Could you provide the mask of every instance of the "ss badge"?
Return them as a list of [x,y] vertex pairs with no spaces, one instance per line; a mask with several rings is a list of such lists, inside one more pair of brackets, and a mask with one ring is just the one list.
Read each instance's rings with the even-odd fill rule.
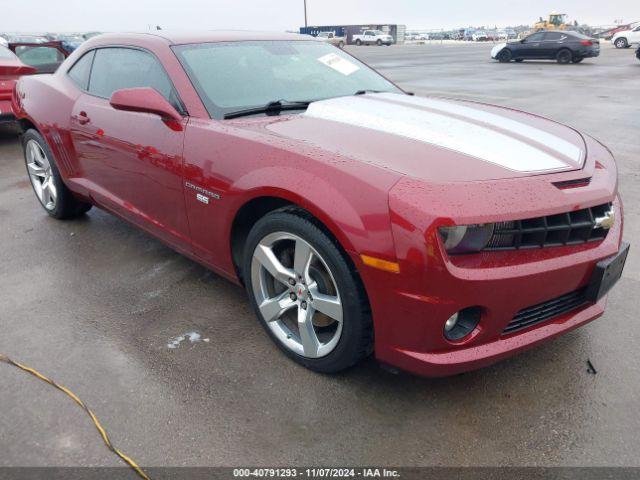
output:
[[197,193],[196,196],[197,200],[205,204],[209,204],[209,198],[203,194]]

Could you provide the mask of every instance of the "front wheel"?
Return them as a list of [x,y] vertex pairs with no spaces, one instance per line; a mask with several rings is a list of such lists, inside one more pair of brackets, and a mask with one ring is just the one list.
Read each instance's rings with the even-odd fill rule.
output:
[[497,56],[498,61],[501,63],[507,63],[511,61],[512,55],[511,51],[507,48],[505,48],[499,52]]
[[27,172],[35,194],[42,206],[49,215],[58,219],[68,219],[80,216],[90,209],[92,205],[77,200],[72,193],[64,184],[53,155],[48,145],[39,132],[34,129],[30,129],[23,136],[22,141]]
[[373,328],[366,293],[357,275],[349,264],[346,256],[324,231],[303,210],[280,210],[267,215],[257,222],[248,236],[245,252],[243,273],[250,300],[261,323],[272,339],[283,352],[301,365],[319,372],[332,373],[348,368],[373,351]]
[[378,46],[382,46],[383,43],[379,38],[376,42],[376,43]]
[[343,41],[340,41],[338,45],[339,48],[342,49],[344,48],[345,44]]

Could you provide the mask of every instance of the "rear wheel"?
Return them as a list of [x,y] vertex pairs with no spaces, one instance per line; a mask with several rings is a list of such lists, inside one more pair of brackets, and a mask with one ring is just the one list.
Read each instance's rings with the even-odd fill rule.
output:
[[379,38],[376,43],[378,46],[381,46],[383,43]]
[[362,45],[362,41],[359,39],[357,39],[355,43],[356,43],[357,46],[361,46]]
[[51,216],[58,219],[67,219],[74,218],[83,214],[91,208],[91,204],[85,203],[76,199],[72,193],[64,184],[53,155],[43,137],[35,129],[30,129],[23,136],[22,140],[27,172],[36,196],[47,213]]
[[626,38],[622,37],[623,38],[618,38],[614,43],[615,47],[619,49],[627,48],[628,46],[628,42]]
[[560,64],[569,64],[572,60],[573,56],[570,50],[566,49],[561,49],[558,53],[556,57],[557,62]]
[[339,48],[342,49],[343,49],[345,45],[343,41],[340,41],[338,45]]
[[310,369],[327,373],[336,372],[349,367],[371,353],[373,346],[373,334],[371,318],[365,293],[357,275],[348,264],[346,258],[333,241],[302,211],[281,211],[268,214],[256,223],[249,234],[246,245],[243,272],[252,305],[264,328],[280,349],[292,359]]
[[507,63],[511,61],[512,55],[511,51],[507,48],[505,48],[499,52],[497,56],[498,61],[502,63]]

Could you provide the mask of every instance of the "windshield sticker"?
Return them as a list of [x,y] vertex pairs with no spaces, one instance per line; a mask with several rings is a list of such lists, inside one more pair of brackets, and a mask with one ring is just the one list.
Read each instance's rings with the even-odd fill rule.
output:
[[360,69],[359,67],[346,59],[334,53],[331,53],[318,58],[318,61],[346,76],[350,75]]

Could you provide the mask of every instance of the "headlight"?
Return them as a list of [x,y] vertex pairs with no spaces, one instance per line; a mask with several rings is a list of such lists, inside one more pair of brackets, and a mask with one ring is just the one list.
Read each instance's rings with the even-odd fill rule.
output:
[[445,248],[448,253],[461,253],[476,252],[480,251],[487,246],[491,239],[494,231],[494,224],[481,224],[461,226],[440,227],[439,232]]

